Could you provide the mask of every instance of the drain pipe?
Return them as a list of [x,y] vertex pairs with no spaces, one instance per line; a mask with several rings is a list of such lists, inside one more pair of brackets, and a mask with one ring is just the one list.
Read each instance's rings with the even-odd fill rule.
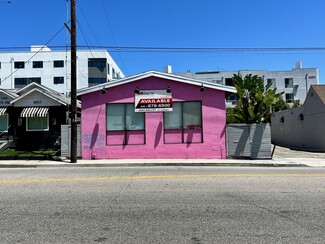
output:
[[308,74],[305,75],[306,87],[306,97],[308,93]]

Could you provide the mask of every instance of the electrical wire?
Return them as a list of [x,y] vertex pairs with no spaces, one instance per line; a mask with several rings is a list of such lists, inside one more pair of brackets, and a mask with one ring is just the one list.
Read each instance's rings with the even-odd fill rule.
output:
[[82,35],[87,46],[87,47],[91,54],[93,58],[95,58],[91,49],[88,43],[88,41],[84,33],[80,23],[77,21],[77,24]]
[[[25,64],[29,62],[31,60],[40,52],[46,47],[47,47],[48,43],[49,43],[62,31],[65,27],[64,25],[60,30],[55,33],[43,46],[36,52],[26,61],[23,63]],[[19,70],[21,69],[19,68],[18,68],[14,70],[11,74],[4,78],[4,81],[3,79],[2,83],[12,76],[15,73]]]
[[[116,51],[121,52],[212,52],[210,53],[219,52],[294,52],[317,51],[325,51],[325,47],[278,47],[274,48],[266,47],[259,48],[253,47],[249,48],[245,47],[236,47],[232,48],[226,47],[222,48],[216,47],[190,47],[186,48],[182,47],[159,47],[137,46],[120,46],[98,45],[79,45],[76,47],[81,48],[106,49],[112,52]],[[0,50],[11,50],[26,49],[31,48],[26,46],[19,46],[17,47],[0,47]],[[67,46],[47,46],[53,49],[61,49]]]
[[[103,0],[101,0],[101,1],[105,15],[108,27],[110,32],[115,46],[117,46],[117,43],[111,27],[110,20],[108,15],[109,13],[104,4]],[[118,55],[121,61],[122,65],[123,66],[126,73],[127,75],[128,73],[128,71],[126,66],[120,53],[119,51],[118,54]]]
[[[79,28],[80,32],[81,32],[84,39],[90,52],[92,57],[95,58],[93,53],[91,49],[88,44],[88,42],[86,36],[85,36],[82,28],[81,27],[80,23],[77,21],[77,24]],[[84,74],[79,70],[78,69],[79,74],[84,78],[85,78],[86,81],[87,79],[87,78],[85,74]]]
[[225,47],[226,48],[211,47],[213,48],[205,47],[201,47],[195,48],[191,47],[187,48],[181,47],[136,47],[132,46],[128,47],[110,46],[101,46],[97,47],[95,46],[92,48],[100,48],[111,49],[111,51],[134,52],[285,52],[308,51],[325,51],[325,47],[302,47],[290,48],[286,47],[280,48],[241,48],[243,47],[237,48],[231,48]]
[[77,6],[84,18],[87,24],[90,29],[91,32],[94,37],[96,42],[97,42],[98,45],[101,45],[94,32],[90,24],[89,23],[89,22],[83,10],[78,2],[77,1]]

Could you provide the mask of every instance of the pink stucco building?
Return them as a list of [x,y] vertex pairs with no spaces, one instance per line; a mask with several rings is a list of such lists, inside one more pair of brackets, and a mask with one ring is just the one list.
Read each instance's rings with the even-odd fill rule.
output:
[[127,159],[150,158],[226,158],[226,143],[225,139],[226,127],[225,95],[236,92],[234,88],[213,83],[190,79],[156,71],[150,71],[115,81],[79,90],[77,95],[81,97],[82,108],[81,117],[82,159]]

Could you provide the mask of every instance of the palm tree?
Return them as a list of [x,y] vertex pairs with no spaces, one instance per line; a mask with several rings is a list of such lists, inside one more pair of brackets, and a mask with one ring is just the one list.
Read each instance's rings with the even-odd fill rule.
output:
[[234,84],[236,88],[239,99],[234,110],[234,114],[236,121],[239,121],[243,123],[269,123],[271,114],[274,110],[277,105],[282,99],[282,93],[276,93],[276,88],[271,89],[271,83],[264,87],[264,82],[262,78],[256,75],[249,74],[242,78],[242,76],[234,74],[232,79]]

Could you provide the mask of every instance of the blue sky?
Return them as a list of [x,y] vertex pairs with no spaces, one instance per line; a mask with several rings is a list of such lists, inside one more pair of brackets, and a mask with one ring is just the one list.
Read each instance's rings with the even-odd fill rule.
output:
[[[213,0],[167,0],[163,1],[145,0],[120,0],[116,1],[100,0],[77,0],[77,8],[78,30],[77,37],[79,46],[103,46],[177,48],[302,48],[325,47],[325,0],[320,0]],[[282,70],[292,70],[296,61],[301,60],[304,68],[319,68],[320,83],[325,85],[325,51],[265,52],[136,52],[126,52],[122,49],[110,49],[110,53],[126,75],[130,75],[150,70],[162,71],[165,65],[171,65],[174,72],[193,71],[251,69]],[[1,32],[0,45],[1,51],[8,47],[28,47],[32,45],[42,45],[48,42],[62,27],[67,20],[67,0],[12,0],[9,5],[6,0],[0,0],[0,28]],[[53,46],[65,46],[69,39],[66,31],[62,29],[48,45]]]

